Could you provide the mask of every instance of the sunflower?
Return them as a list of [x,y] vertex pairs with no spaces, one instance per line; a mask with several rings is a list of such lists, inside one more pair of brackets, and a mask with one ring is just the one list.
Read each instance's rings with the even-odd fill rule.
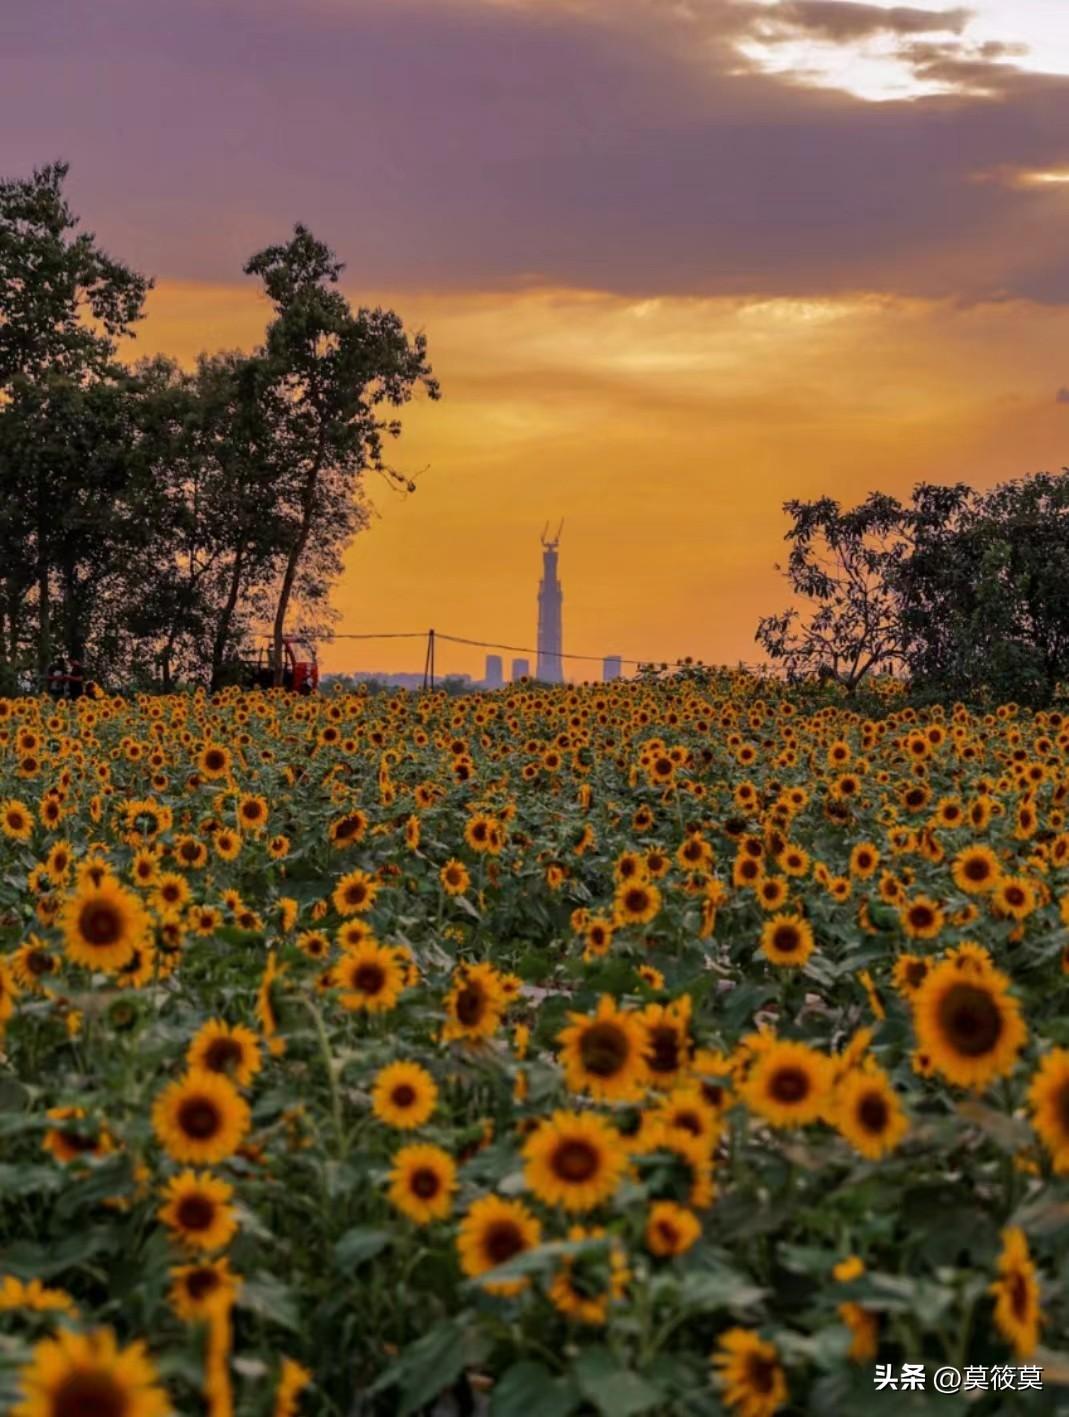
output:
[[226,1258],[204,1260],[172,1268],[170,1297],[171,1305],[178,1317],[189,1323],[208,1320],[230,1309],[236,1299],[240,1284],[239,1276],[232,1271]]
[[261,831],[266,825],[269,814],[267,799],[259,794],[244,794],[239,798],[236,808],[236,820],[240,829],[248,831]]
[[284,1355],[281,1365],[278,1383],[276,1387],[272,1417],[297,1417],[301,1392],[313,1381],[313,1374],[299,1363]]
[[32,815],[24,803],[16,799],[10,798],[0,803],[0,830],[6,838],[26,842],[32,836],[34,823]]
[[904,953],[896,959],[892,974],[892,982],[900,994],[907,999],[911,999],[923,983],[933,963],[930,959],[910,953]]
[[934,1066],[950,1083],[980,1091],[996,1078],[1006,1076],[1012,1071],[1019,1051],[1028,1037],[1016,1000],[1008,994],[1009,979],[996,969],[961,971],[953,960],[945,960],[932,968],[912,999],[918,1049],[930,1057]]
[[1009,1227],[1002,1231],[1003,1248],[997,1263],[998,1277],[989,1287],[989,1291],[995,1298],[994,1318],[997,1329],[1012,1346],[1018,1359],[1026,1359],[1033,1354],[1038,1343],[1040,1327],[1045,1320],[1040,1304],[1038,1279],[1023,1231],[1016,1227]]
[[382,1013],[394,1008],[405,983],[405,969],[395,950],[369,940],[351,949],[347,950],[335,967],[335,976],[338,987],[343,990],[338,1000],[345,1009],[355,1012]]
[[231,1155],[237,1150],[249,1129],[251,1119],[248,1106],[231,1081],[218,1073],[198,1069],[169,1084],[153,1103],[152,1122],[158,1140],[172,1159],[181,1162],[211,1165]]
[[205,778],[212,781],[225,778],[230,770],[232,761],[232,757],[229,749],[222,745],[214,743],[206,743],[198,755],[196,760],[198,772]]
[[84,1335],[59,1327],[54,1336],[43,1339],[33,1347],[31,1360],[18,1374],[20,1400],[12,1407],[10,1417],[167,1417],[172,1410],[164,1388],[159,1384],[156,1370],[141,1341],[120,1349],[111,1328],[98,1328]]
[[904,931],[911,939],[931,939],[937,937],[945,924],[945,916],[939,904],[928,897],[922,895],[906,900],[899,909],[899,917]]
[[114,973],[130,960],[136,948],[146,942],[149,926],[149,918],[140,900],[109,875],[95,885],[86,885],[69,898],[62,910],[59,923],[63,932],[67,956],[74,962],[95,970]]
[[661,907],[661,892],[651,881],[643,879],[634,879],[622,885],[617,889],[614,904],[614,919],[616,923],[623,925],[648,923],[655,918]]
[[31,934],[18,948],[11,957],[11,970],[15,981],[18,986],[36,994],[44,993],[45,982],[55,976],[59,968],[59,957],[46,948],[38,937]]
[[650,1003],[641,1011],[640,1018],[646,1030],[647,1041],[645,1059],[651,1082],[658,1087],[671,1087],[686,1067],[693,1048],[689,1035],[690,1005],[689,995],[667,1004]]
[[775,1345],[762,1339],[752,1330],[734,1327],[721,1334],[711,1361],[715,1369],[725,1404],[743,1417],[770,1417],[788,1401],[788,1392],[785,1375]]
[[951,863],[952,878],[959,889],[969,894],[979,894],[992,890],[998,882],[1001,875],[1001,868],[998,859],[993,850],[981,844],[966,847],[958,852]]
[[586,922],[583,930],[585,945],[583,958],[598,957],[605,955],[611,947],[613,935],[613,925],[611,920],[604,917],[590,917]]
[[437,1146],[416,1144],[401,1148],[395,1155],[391,1172],[388,1196],[395,1208],[419,1226],[425,1225],[434,1220],[447,1218],[452,1210],[452,1198],[456,1188],[456,1164],[450,1154]]
[[454,896],[462,895],[470,885],[470,875],[464,864],[455,858],[451,858],[439,869],[439,880],[447,895]]
[[1050,1049],[1043,1058],[1030,1083],[1028,1096],[1032,1114],[1033,1125],[1050,1154],[1053,1170],[1058,1174],[1069,1173],[1069,1049],[1056,1047]]
[[819,1120],[826,1105],[830,1076],[828,1058],[804,1043],[774,1040],[759,1052],[740,1088],[742,1098],[752,1110],[776,1127],[793,1127]]
[[577,1013],[569,1013],[570,1024],[557,1035],[561,1050],[560,1058],[568,1087],[575,1092],[586,1090],[599,1100],[631,1101],[640,1096],[647,1074],[644,1052],[647,1046],[647,1032],[640,1018],[630,1011],[618,1009],[611,995],[602,995],[594,1016]]
[[761,949],[771,962],[782,967],[799,967],[805,964],[814,949],[814,938],[812,928],[804,918],[793,914],[782,913],[775,916],[763,926],[761,936]]
[[[63,1164],[87,1157],[98,1158],[113,1152],[115,1143],[105,1127],[90,1123],[84,1126],[54,1126],[45,1132],[42,1143],[43,1148],[51,1153],[56,1160]],[[82,1123],[85,1119],[85,1110],[79,1107],[58,1107],[49,1109],[46,1113],[47,1118],[54,1123]]]
[[[599,1252],[567,1257],[548,1285],[548,1295],[556,1310],[571,1320],[593,1326],[603,1325],[607,1320],[610,1305],[623,1297],[630,1277],[625,1251],[619,1241],[611,1240]],[[605,1231],[599,1227],[589,1229],[573,1225],[568,1232],[568,1241],[574,1243],[605,1239]]]
[[455,970],[451,987],[444,1001],[446,1023],[441,1035],[445,1042],[462,1038],[473,1040],[491,1037],[497,1030],[507,1003],[500,979],[492,965],[484,962],[476,964],[462,964]]
[[692,1210],[667,1200],[653,1202],[649,1209],[645,1230],[645,1244],[652,1254],[661,1257],[672,1257],[688,1252],[701,1236],[701,1223]]
[[331,896],[332,902],[338,914],[345,916],[364,913],[372,908],[380,885],[374,877],[361,870],[355,870],[340,878]]
[[390,1126],[403,1130],[410,1130],[422,1126],[432,1114],[437,1103],[438,1089],[429,1072],[418,1063],[399,1061],[382,1068],[375,1078],[372,1089],[372,1107],[375,1115]]
[[316,960],[323,960],[329,958],[331,951],[331,944],[329,938],[322,930],[307,930],[301,932],[296,939],[297,948],[309,958]]
[[592,1114],[560,1110],[542,1122],[527,1140],[523,1149],[526,1182],[542,1202],[578,1212],[590,1210],[609,1198],[617,1189],[627,1163],[627,1156],[618,1133],[608,1122]]
[[[487,1195],[473,1202],[460,1225],[457,1238],[457,1245],[462,1271],[470,1277],[477,1278],[513,1259],[520,1254],[539,1245],[541,1241],[541,1224],[522,1202]],[[487,1292],[506,1297],[520,1293],[528,1284],[526,1277],[514,1280],[483,1283]]]
[[196,1173],[188,1169],[169,1180],[164,1190],[164,1203],[158,1212],[160,1221],[181,1241],[190,1247],[209,1251],[226,1247],[237,1230],[237,1222],[231,1202],[233,1186],[207,1172]]
[[[851,1332],[852,1340],[848,1355],[856,1363],[871,1362],[878,1350],[878,1316],[854,1301],[845,1301],[838,1305],[838,1315]],[[836,1282],[846,1284],[862,1276],[866,1266],[858,1256],[853,1255],[833,1266],[832,1277]]]
[[252,1031],[241,1025],[229,1025],[217,1017],[203,1024],[189,1045],[186,1055],[187,1066],[193,1071],[200,1069],[229,1076],[241,1087],[248,1087],[262,1066],[259,1043]]
[[[242,840],[238,832],[226,828],[222,828],[214,834],[212,841],[213,849],[221,860],[228,862],[235,860],[241,852]],[[202,846],[202,842],[196,844]]]
[[365,813],[359,810],[354,810],[332,822],[328,830],[329,839],[333,847],[342,849],[360,842],[367,831],[368,819]]
[[861,1154],[871,1160],[878,1160],[895,1148],[908,1130],[908,1120],[885,1072],[869,1061],[864,1067],[850,1069],[838,1084],[834,1094],[831,1119],[838,1130]]
[[992,903],[997,913],[1018,920],[1023,920],[1035,910],[1037,905],[1037,895],[1035,886],[1027,878],[1019,876],[1004,876],[997,881],[991,893]]
[[654,1117],[663,1124],[667,1144],[672,1145],[678,1133],[698,1142],[708,1155],[714,1150],[722,1132],[720,1113],[717,1106],[707,1100],[698,1082],[688,1080],[665,1096],[654,1110]]
[[40,1279],[35,1278],[25,1282],[11,1275],[5,1275],[0,1281],[0,1312],[23,1311],[37,1313],[65,1313],[74,1318],[79,1312],[71,1296],[64,1290],[43,1285]]

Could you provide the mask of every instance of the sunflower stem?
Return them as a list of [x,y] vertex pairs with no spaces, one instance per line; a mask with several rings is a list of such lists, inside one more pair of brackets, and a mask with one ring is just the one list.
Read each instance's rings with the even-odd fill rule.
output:
[[338,1088],[337,1070],[321,1015],[310,998],[303,997],[302,1001],[311,1013],[318,1041],[320,1054],[326,1071],[330,1096],[331,1110],[336,1137],[338,1160],[343,1161],[347,1153],[347,1140],[344,1127],[340,1092]]

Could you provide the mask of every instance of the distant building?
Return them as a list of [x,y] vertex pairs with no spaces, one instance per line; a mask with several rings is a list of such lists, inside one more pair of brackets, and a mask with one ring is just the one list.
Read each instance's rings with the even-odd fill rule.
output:
[[525,677],[530,677],[530,664],[528,659],[524,658],[514,658],[511,662],[510,678],[514,683]]
[[612,655],[603,658],[603,667],[602,674],[603,682],[610,682],[619,678],[622,676],[622,656]]
[[558,548],[562,524],[554,538],[547,537],[548,523],[542,534],[543,558],[543,573],[538,596],[538,622],[536,678],[548,683],[563,683],[562,644],[562,608],[563,594],[557,571]]
[[501,688],[503,681],[503,665],[501,655],[488,654],[485,659],[485,668],[484,681],[486,688],[491,689]]

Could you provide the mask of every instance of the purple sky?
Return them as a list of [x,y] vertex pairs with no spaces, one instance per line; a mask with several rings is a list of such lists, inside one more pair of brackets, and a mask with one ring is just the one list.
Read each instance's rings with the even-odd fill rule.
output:
[[[159,277],[232,281],[249,252],[303,220],[345,254],[351,279],[374,289],[471,289],[536,281],[629,293],[812,293],[873,290],[974,299],[1019,295],[1046,302],[1069,301],[1066,187],[1028,188],[977,176],[1019,169],[1069,168],[1069,78],[1019,71],[1001,55],[961,59],[956,35],[927,36],[922,8],[815,3],[779,7],[816,34],[856,34],[891,13],[916,66],[985,71],[995,96],[956,94],[880,104],[739,68],[730,40],[755,28],[771,11],[715,0],[686,28],[668,20],[668,7],[627,0],[571,8],[431,0],[96,0],[35,0],[0,13],[6,82],[0,92],[0,171],[13,176],[59,155],[70,160],[73,202],[111,248]],[[963,29],[960,9],[945,24]]]

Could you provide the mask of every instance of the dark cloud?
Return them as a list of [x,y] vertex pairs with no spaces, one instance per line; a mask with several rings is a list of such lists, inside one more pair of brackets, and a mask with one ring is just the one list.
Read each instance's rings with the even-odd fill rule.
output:
[[[752,19],[730,0],[709,0],[690,22],[636,0],[592,0],[588,7],[492,6],[461,0],[101,0],[36,0],[33,5],[0,7],[0,41],[10,76],[0,92],[0,172],[19,173],[62,154],[72,160],[71,194],[89,224],[118,253],[161,277],[235,281],[246,255],[303,220],[338,248],[354,285],[373,289],[493,287],[535,281],[636,293],[812,294],[872,290],[973,301],[990,298],[1069,301],[1069,255],[1060,234],[1058,195],[972,179],[981,171],[1055,168],[1069,158],[1069,80],[1025,73],[995,62],[998,99],[953,95],[879,104],[783,81],[748,69],[731,43]],[[951,64],[942,50],[918,57],[920,64]]]
[[944,31],[961,34],[973,13],[965,8],[934,10],[912,7],[885,8],[872,4],[852,3],[848,0],[782,0],[773,8],[763,8],[756,12],[756,18],[771,38],[787,39],[799,30],[836,42],[850,41],[886,33],[901,35]]
[[1055,398],[1055,402],[1061,404],[1069,404],[1069,386],[1062,386],[1058,391]]

